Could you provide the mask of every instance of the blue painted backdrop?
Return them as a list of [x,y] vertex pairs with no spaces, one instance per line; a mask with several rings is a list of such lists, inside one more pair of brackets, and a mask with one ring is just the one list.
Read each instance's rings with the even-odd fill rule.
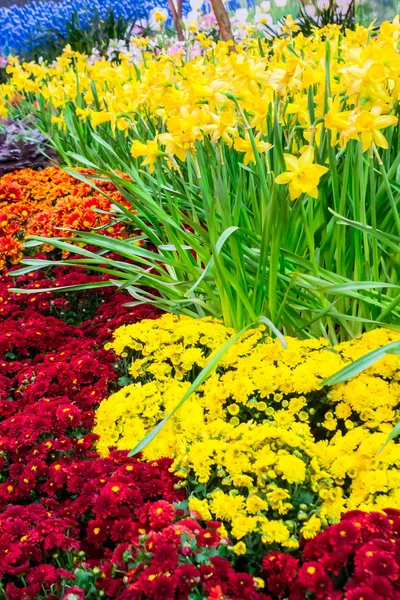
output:
[[[12,6],[8,8],[0,8],[0,52],[7,54],[11,52],[17,52],[36,43],[35,38],[44,30],[51,28],[61,33],[65,32],[65,25],[70,19],[73,12],[77,11],[82,25],[88,23],[97,9],[102,19],[110,8],[112,8],[116,16],[130,17],[135,20],[148,16],[151,10],[158,6],[168,7],[168,0],[63,0],[59,2],[45,2],[41,1],[29,3],[23,6]],[[188,0],[184,0],[184,8],[185,14],[190,8]]]

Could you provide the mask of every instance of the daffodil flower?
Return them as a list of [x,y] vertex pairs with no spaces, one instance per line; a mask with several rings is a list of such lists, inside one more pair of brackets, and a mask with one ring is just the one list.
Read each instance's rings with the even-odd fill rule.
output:
[[284,155],[287,171],[279,175],[275,178],[275,182],[279,184],[289,184],[289,191],[290,199],[294,200],[299,197],[303,192],[314,198],[318,198],[318,191],[317,187],[321,176],[327,172],[329,168],[314,163],[314,148],[308,145],[299,158],[289,154]]
[[361,139],[363,152],[369,149],[373,143],[382,148],[387,149],[388,147],[388,141],[380,130],[389,126],[397,124],[398,118],[393,115],[381,115],[383,108],[381,105],[377,104],[369,112],[364,110],[355,118],[355,131],[359,134]]
[[93,127],[97,127],[98,125],[110,122],[114,132],[116,121],[116,115],[113,113],[105,111],[90,111],[90,119]]
[[158,134],[158,139],[161,144],[165,146],[165,150],[166,154],[176,156],[182,162],[186,160],[186,152],[181,141],[179,137],[175,137],[169,133]]
[[136,139],[131,146],[130,153],[134,158],[145,157],[145,160],[143,161],[141,166],[145,166],[148,165],[150,173],[154,173],[154,166],[157,159],[165,154],[159,147],[157,139],[153,140],[150,140],[145,144]]
[[[245,153],[244,160],[244,164],[247,165],[250,161],[255,163],[255,157],[253,149],[252,143],[249,137],[243,138],[237,137],[234,143],[234,148],[239,151]],[[271,148],[271,144],[263,141],[260,138],[260,134],[258,134],[255,139],[256,150],[260,153],[267,152]]]
[[300,30],[300,28],[296,23],[292,16],[292,15],[289,14],[286,19],[285,22],[284,26],[282,28],[282,32],[291,35],[291,34]]

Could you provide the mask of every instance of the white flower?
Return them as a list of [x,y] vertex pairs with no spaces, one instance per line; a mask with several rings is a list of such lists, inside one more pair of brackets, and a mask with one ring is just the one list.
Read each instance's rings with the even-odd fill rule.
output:
[[284,7],[286,5],[287,1],[288,0],[275,0],[275,3],[277,7]]
[[328,9],[330,5],[330,1],[328,0],[317,0],[317,5],[320,10],[327,9]]
[[248,16],[248,10],[245,8],[239,8],[241,9],[237,9],[235,13],[235,17],[238,22],[242,24],[246,23]]
[[126,46],[124,40],[115,39],[111,39],[110,42],[110,46],[112,49],[122,51],[126,49]]
[[271,4],[269,0],[265,0],[261,3],[260,8],[265,12],[269,12],[271,9]]
[[192,11],[200,11],[202,8],[204,1],[205,0],[189,0],[190,8],[191,6]]
[[272,26],[273,22],[272,16],[268,13],[266,13],[260,12],[255,15],[255,19],[254,20],[256,25],[260,25],[261,27],[258,29],[262,29],[263,24],[264,25]]
[[306,5],[308,6],[304,6],[303,10],[309,17],[314,18],[316,15],[316,9],[314,5]]
[[337,0],[337,6],[342,12],[346,12],[348,9],[350,5],[351,0]]
[[189,25],[193,23],[197,23],[200,17],[200,12],[199,12],[196,10],[192,10],[188,12],[187,16],[183,19],[185,23]]
[[101,55],[97,47],[94,47],[90,56],[89,55],[88,64],[92,67],[94,63],[101,60]]
[[164,22],[168,19],[168,11],[164,8],[160,7],[156,7],[150,12],[149,24],[151,28],[158,31],[158,30],[162,29],[163,23],[159,18],[159,15],[162,15]]

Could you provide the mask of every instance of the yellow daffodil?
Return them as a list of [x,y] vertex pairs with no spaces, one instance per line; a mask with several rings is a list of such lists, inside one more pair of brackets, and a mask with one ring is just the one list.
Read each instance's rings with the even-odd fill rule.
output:
[[130,153],[134,158],[145,157],[145,159],[142,163],[142,167],[148,165],[151,174],[154,170],[154,166],[157,159],[165,154],[159,147],[157,140],[150,140],[145,144],[139,141],[140,140],[135,140],[131,146]]
[[317,187],[319,183],[321,176],[327,172],[329,168],[314,163],[314,148],[309,146],[304,148],[303,154],[298,158],[289,154],[284,155],[286,166],[288,170],[275,178],[275,182],[279,184],[289,184],[289,191],[290,199],[294,200],[299,197],[302,193],[307,193],[310,197],[318,198],[318,191]]
[[124,117],[120,117],[119,119],[118,117],[116,123],[118,130],[126,132],[125,133],[126,136],[128,134],[128,130],[130,126],[130,121]]
[[76,107],[75,110],[77,116],[84,122],[86,122],[89,117],[90,117],[91,113],[90,109],[86,108],[87,109],[83,109],[79,107]]
[[289,14],[286,19],[285,22],[284,26],[282,28],[282,32],[284,33],[291,34],[296,32],[300,30],[300,27],[296,23],[292,16],[292,15]]
[[388,141],[380,130],[388,127],[397,124],[398,118],[393,115],[381,115],[383,107],[378,104],[372,108],[369,112],[364,110],[355,118],[355,131],[359,134],[361,139],[363,152],[369,149],[373,142],[377,146],[387,149],[388,147]]
[[167,19],[166,18],[164,14],[160,11],[155,11],[157,12],[154,12],[153,16],[156,22],[161,24],[165,23]]
[[324,119],[325,128],[331,131],[331,145],[335,146],[339,137],[339,142],[341,147],[345,146],[349,138],[348,131],[351,124],[351,118],[355,111],[346,111],[341,109],[341,103],[340,98],[336,98],[333,100],[329,100],[330,108]]
[[165,153],[170,155],[175,156],[181,161],[185,161],[186,157],[186,152],[179,138],[174,137],[172,134],[167,133],[163,133],[158,135],[158,140],[161,145],[165,146]]
[[[234,143],[234,147],[237,151],[245,153],[243,161],[246,166],[250,162],[255,162],[255,157],[252,143],[249,137],[243,138],[237,137]],[[260,139],[260,134],[258,134],[255,139],[256,150],[260,153],[265,153],[271,148],[271,144]]]
[[53,115],[51,118],[51,122],[57,124],[59,128],[63,131],[66,131],[66,124],[65,119],[63,114],[62,114],[59,116]]
[[142,37],[134,37],[136,38],[132,38],[131,43],[135,46],[142,49],[146,48],[148,46],[149,42],[148,38]]
[[113,127],[116,123],[116,116],[114,113],[106,111],[90,111],[90,119],[93,127],[97,127],[99,125],[110,122]]

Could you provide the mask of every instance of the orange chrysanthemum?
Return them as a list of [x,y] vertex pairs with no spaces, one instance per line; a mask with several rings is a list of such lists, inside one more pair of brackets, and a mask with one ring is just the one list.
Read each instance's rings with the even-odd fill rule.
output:
[[[46,237],[74,237],[74,231],[89,231],[100,228],[99,232],[112,237],[124,238],[127,234],[124,226],[119,223],[113,223],[112,216],[106,213],[111,211],[111,201],[89,185],[78,180],[56,167],[50,167],[40,171],[25,169],[7,174],[0,178],[0,271],[8,264],[16,264],[22,259],[23,239],[29,235],[40,235]],[[112,183],[99,180],[95,182],[99,189],[117,202],[128,205]],[[93,170],[79,168],[79,172],[93,176]],[[50,250],[52,245],[46,245],[42,250]]]

